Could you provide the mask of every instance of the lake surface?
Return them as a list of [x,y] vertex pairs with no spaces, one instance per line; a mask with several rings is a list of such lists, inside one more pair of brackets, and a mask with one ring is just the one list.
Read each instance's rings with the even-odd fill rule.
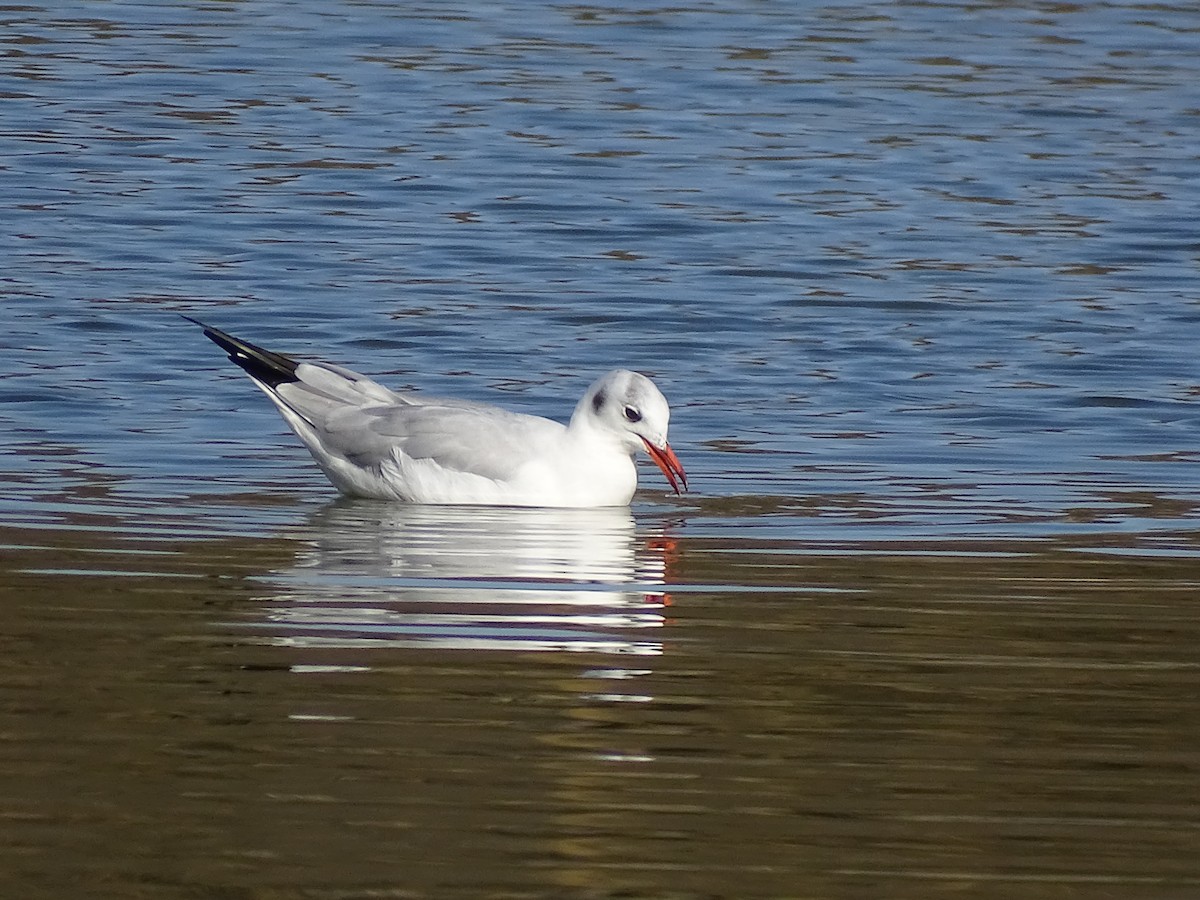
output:
[[[420,3],[69,2],[0,8],[0,480],[0,895],[17,897],[310,898],[1186,898],[1200,894],[1200,239],[1200,11],[1191,4],[735,4],[668,6]],[[345,363],[388,383],[564,418],[595,375],[620,365],[650,373],[673,403],[671,436],[694,490],[675,498],[650,465],[631,510],[562,511],[425,508],[339,500],[263,396],[179,312],[278,350]]]

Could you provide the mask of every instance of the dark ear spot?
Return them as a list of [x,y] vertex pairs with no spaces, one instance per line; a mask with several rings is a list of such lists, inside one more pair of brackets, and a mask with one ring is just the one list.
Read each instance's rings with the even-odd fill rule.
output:
[[597,415],[606,402],[607,398],[603,391],[598,391],[594,396],[592,402],[593,410]]

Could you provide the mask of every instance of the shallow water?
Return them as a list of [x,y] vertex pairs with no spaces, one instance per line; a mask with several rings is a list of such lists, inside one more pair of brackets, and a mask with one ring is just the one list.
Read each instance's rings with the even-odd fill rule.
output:
[[[962,554],[911,547],[843,554],[768,542],[671,538],[669,528],[628,529],[626,521],[557,523],[547,552],[530,560],[519,552],[540,522],[506,522],[506,511],[471,520],[353,505],[320,509],[286,537],[101,541],[96,531],[7,534],[3,663],[6,880],[28,896],[379,896],[927,896],[947,891],[975,896],[1186,896],[1200,886],[1195,864],[1197,639],[1194,566],[1189,559],[1084,553],[1055,543]],[[575,539],[594,527],[602,538],[586,548]]]
[[[1021,7],[924,4],[687,7],[101,2],[0,10],[0,199],[5,209],[0,315],[0,569],[0,893],[6,896],[321,897],[1188,897],[1200,890],[1197,611],[1197,144],[1200,13],[1183,4]],[[280,350],[320,355],[403,385],[564,417],[595,374],[622,364],[653,374],[673,404],[672,438],[695,490],[676,499],[649,466],[632,511],[440,510],[338,500],[264,400],[179,311]]]

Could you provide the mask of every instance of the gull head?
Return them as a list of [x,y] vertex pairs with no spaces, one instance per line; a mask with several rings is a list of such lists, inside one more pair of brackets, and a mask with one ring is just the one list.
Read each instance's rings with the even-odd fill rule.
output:
[[578,405],[572,418],[572,427],[589,427],[614,436],[631,455],[643,447],[662,471],[676,493],[687,488],[686,473],[667,440],[670,410],[666,399],[650,379],[639,373],[627,370],[614,370],[603,376],[590,387]]

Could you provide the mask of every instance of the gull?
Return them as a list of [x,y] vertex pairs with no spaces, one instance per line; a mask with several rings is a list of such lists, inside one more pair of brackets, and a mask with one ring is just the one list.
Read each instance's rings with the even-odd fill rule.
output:
[[593,383],[577,404],[568,424],[470,401],[428,397],[418,393],[393,391],[363,375],[337,365],[297,359],[259,347],[184,315],[223,350],[271,400],[332,483],[345,495],[426,504],[468,504],[498,506],[591,508],[629,505],[637,485],[636,452],[644,448],[677,494],[688,486],[684,469],[666,439],[670,412],[665,397],[648,377],[630,370],[612,370]]

